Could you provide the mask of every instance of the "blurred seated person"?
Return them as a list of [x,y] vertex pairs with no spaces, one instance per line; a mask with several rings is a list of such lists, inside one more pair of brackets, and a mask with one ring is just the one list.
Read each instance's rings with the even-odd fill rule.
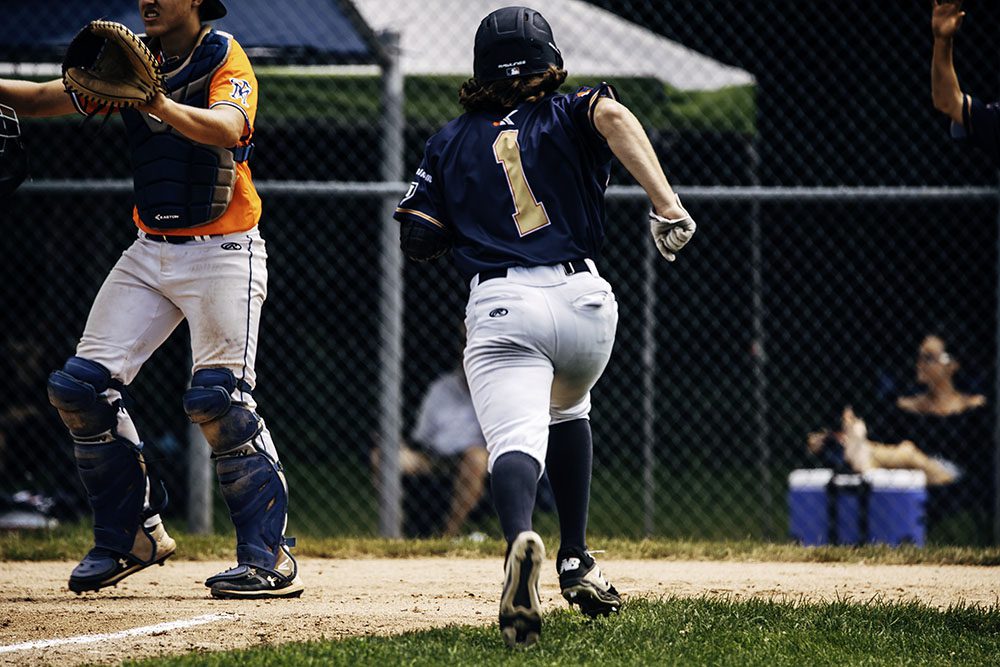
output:
[[[878,462],[907,457],[911,464],[924,462],[923,457],[940,464],[952,474],[955,484],[948,484],[941,468],[932,465],[927,484],[933,486],[928,518],[933,522],[945,515],[962,511],[971,513],[976,526],[977,538],[981,541],[990,539],[993,501],[993,420],[984,395],[962,392],[956,387],[955,378],[961,367],[957,356],[949,350],[943,338],[937,335],[926,335],[920,343],[915,363],[915,381],[924,388],[923,392],[898,397],[884,409],[873,411],[869,428],[846,417],[839,433],[855,431],[851,437],[838,437],[844,447],[844,460],[852,467],[866,465],[865,451],[869,452],[877,467],[891,467]],[[818,443],[832,444],[828,434],[811,434],[810,449],[817,449],[820,456],[829,456]],[[868,430],[878,439],[898,449],[893,451],[860,445],[863,439],[870,444],[881,445],[867,440]],[[918,465],[905,465],[914,468],[928,470]],[[921,455],[915,456],[910,447]]]
[[826,466],[840,472],[864,473],[874,469],[909,469],[920,470],[925,473],[928,485],[945,485],[956,481],[961,473],[954,464],[948,461],[927,456],[911,441],[905,440],[895,445],[869,441],[865,422],[855,414],[851,407],[846,407],[842,415],[841,429],[837,431],[821,431],[810,433],[808,437],[808,450],[820,458]]
[[994,498],[994,465],[993,415],[983,394],[962,392],[957,388],[955,379],[961,368],[959,356],[950,350],[941,336],[928,334],[921,342],[915,364],[916,382],[926,388],[924,392],[900,397],[885,413],[870,421],[873,433],[891,441],[910,439],[929,455],[953,461],[965,474],[959,483],[932,493],[929,515],[931,521],[960,511],[969,513],[975,525],[978,541],[989,542],[992,531],[991,521]]
[[[415,428],[411,434],[410,443],[400,444],[400,467],[404,480],[404,512],[406,516],[404,530],[407,535],[423,537],[439,533],[447,537],[457,536],[469,516],[485,498],[488,455],[484,438],[478,422],[462,366],[437,378],[429,387],[421,403]],[[372,453],[372,464],[377,476],[381,454],[377,447]]]
[[[410,436],[410,442],[400,442],[400,470],[403,477],[404,503],[404,534],[409,537],[458,536],[467,520],[495,516],[490,502],[487,480],[488,454],[484,437],[478,422],[463,368],[460,364],[456,369],[442,375],[431,383],[421,403],[416,424]],[[544,473],[538,484],[536,507],[539,511],[551,512],[556,509],[548,476]],[[380,449],[376,446],[370,455],[377,489],[379,484]]]

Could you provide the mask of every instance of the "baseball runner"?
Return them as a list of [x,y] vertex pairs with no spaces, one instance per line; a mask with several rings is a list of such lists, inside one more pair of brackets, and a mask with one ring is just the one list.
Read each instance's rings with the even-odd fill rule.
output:
[[[257,227],[262,208],[249,170],[258,87],[249,59],[233,37],[202,23],[226,15],[221,0],[139,0],[138,8],[148,34],[142,40],[159,62],[163,82],[153,82],[149,103],[119,108],[130,146],[136,204],[133,214],[139,238],[124,252],[99,291],[74,356],[48,378],[48,393],[74,440],[76,463],[94,515],[94,546],[69,576],[69,589],[78,593],[104,588],[171,556],[177,547],[161,523],[142,452],[142,442],[121,397],[142,366],[184,318],[190,326],[194,375],[182,403],[191,421],[199,424],[211,448],[222,492],[237,532],[236,566],[205,580],[213,596],[225,599],[300,596],[304,588],[284,534],[287,512],[287,487],[269,431],[254,408],[255,363],[259,318],[266,293],[267,251]],[[98,113],[117,106],[95,95],[67,94],[70,78],[48,82],[0,81],[0,100],[27,116]],[[102,56],[112,48],[90,33],[72,43],[66,57],[96,43]],[[109,69],[96,64],[77,70],[74,85]],[[121,33],[122,25],[94,22]]]
[[952,122],[952,136],[958,139],[965,139],[987,151],[995,167],[1000,168],[1000,102],[986,103],[962,92],[953,64],[953,42],[965,15],[962,9],[962,1],[934,0],[931,25],[934,38],[931,73],[932,95],[935,108],[948,116]]
[[429,139],[416,178],[396,210],[403,251],[414,260],[427,260],[451,250],[455,263],[470,285],[464,362],[475,409],[487,441],[493,498],[508,547],[499,615],[500,632],[509,647],[534,644],[540,636],[539,572],[546,550],[532,527],[532,513],[539,476],[547,469],[557,505],[561,541],[556,561],[563,597],[590,617],[619,610],[621,599],[588,552],[586,538],[592,463],[590,391],[605,369],[614,341],[619,309],[610,284],[599,275],[597,261],[604,234],[604,197],[612,156],[617,156],[652,199],[651,230],[659,251],[670,262],[695,232],[695,224],[669,185],[640,123],[618,100],[614,88],[607,84],[562,95],[556,92],[567,76],[548,22],[536,11],[523,7],[506,7],[488,15],[476,31],[473,78],[461,86],[460,99],[466,112]]

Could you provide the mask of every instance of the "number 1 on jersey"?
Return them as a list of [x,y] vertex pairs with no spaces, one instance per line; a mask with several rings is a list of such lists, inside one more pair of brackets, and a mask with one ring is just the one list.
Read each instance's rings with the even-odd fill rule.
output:
[[518,136],[519,130],[503,130],[493,144],[493,151],[497,163],[502,164],[515,207],[515,212],[512,216],[518,229],[519,235],[522,237],[550,224],[544,205],[536,200],[527,181],[522,164]]

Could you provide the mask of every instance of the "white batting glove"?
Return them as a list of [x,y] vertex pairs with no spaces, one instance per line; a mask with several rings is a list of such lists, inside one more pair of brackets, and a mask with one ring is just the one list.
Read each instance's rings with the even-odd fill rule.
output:
[[660,216],[653,210],[649,211],[650,229],[656,246],[661,255],[668,261],[672,262],[676,259],[676,255],[692,238],[696,230],[696,224],[681,203],[677,195],[677,208],[683,212],[682,216],[671,219]]

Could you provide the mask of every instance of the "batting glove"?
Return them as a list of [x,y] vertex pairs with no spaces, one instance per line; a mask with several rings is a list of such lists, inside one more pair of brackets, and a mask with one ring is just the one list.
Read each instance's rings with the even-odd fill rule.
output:
[[673,262],[676,258],[676,254],[690,241],[696,230],[696,224],[681,203],[677,195],[677,206],[684,215],[673,219],[662,217],[652,210],[649,212],[650,228],[656,246],[661,255],[668,261]]

